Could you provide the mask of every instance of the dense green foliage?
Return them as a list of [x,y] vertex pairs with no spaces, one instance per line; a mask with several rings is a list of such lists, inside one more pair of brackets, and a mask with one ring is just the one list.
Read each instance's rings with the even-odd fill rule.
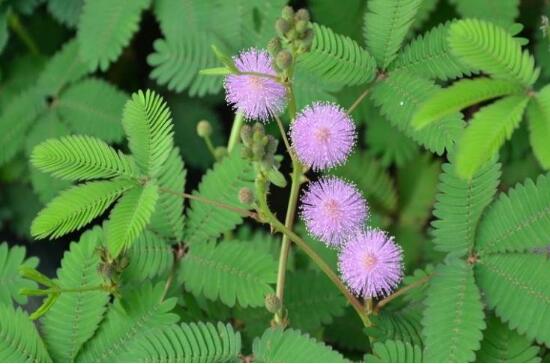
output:
[[[0,0],[0,362],[537,362],[550,360],[550,75],[550,4],[541,0],[310,0],[296,1],[274,0]],[[404,250],[404,277],[395,294],[371,299],[353,296],[339,278],[338,253],[308,235],[296,204],[302,186],[320,174],[297,165],[274,121],[242,133],[243,116],[226,105],[223,75],[239,73],[230,57],[255,46],[275,54],[276,76],[267,75],[286,86],[287,106],[279,124],[285,134],[296,112],[316,101],[336,102],[353,117],[357,130],[356,150],[344,164],[326,172],[354,183],[369,203],[368,225],[387,230]],[[286,5],[309,10],[296,13]],[[280,55],[290,49],[288,60]]]

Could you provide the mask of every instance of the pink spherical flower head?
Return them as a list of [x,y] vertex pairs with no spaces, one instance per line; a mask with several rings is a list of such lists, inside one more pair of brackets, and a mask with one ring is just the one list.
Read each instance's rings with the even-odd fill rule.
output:
[[[281,84],[273,79],[264,76],[248,75],[228,75],[225,80],[224,85],[226,92],[226,98],[227,102],[233,105],[238,111],[242,112],[247,119],[258,119],[266,122],[271,116],[279,114],[283,111],[285,106],[286,88]],[[238,57],[234,57],[234,62],[238,70],[242,72],[253,72],[267,74],[273,76],[277,76],[272,64],[272,59],[266,51],[254,49],[250,49],[241,53]]]
[[384,232],[379,230],[368,230],[366,231],[360,231],[347,242],[339,257],[339,269],[344,280],[352,292],[359,296],[369,298],[386,295],[392,292],[401,280],[403,274],[402,249],[394,242],[393,237],[389,236]]
[[356,131],[354,122],[350,117],[342,108],[337,105],[328,103],[314,103],[313,105],[305,108],[297,117],[291,126],[291,135],[292,144],[301,162],[315,170],[321,170],[333,167],[344,163],[351,151],[356,141]]
[[325,177],[315,182],[311,183],[301,199],[301,215],[305,223],[309,233],[329,246],[337,247],[347,240],[349,236],[362,227],[367,216],[367,207],[366,202],[359,191],[353,185],[335,177]]

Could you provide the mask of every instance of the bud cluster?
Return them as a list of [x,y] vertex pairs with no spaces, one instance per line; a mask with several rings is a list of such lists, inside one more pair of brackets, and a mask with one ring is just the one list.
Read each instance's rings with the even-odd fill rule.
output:
[[268,45],[268,50],[274,60],[274,64],[279,71],[283,71],[289,68],[293,61],[293,55],[309,51],[311,47],[314,35],[310,20],[309,12],[305,9],[301,9],[295,12],[289,5],[283,8],[281,17],[277,19],[275,26],[278,36],[272,39]]
[[243,125],[241,132],[241,137],[243,144],[242,153],[244,158],[258,163],[263,170],[271,170],[273,167],[278,168],[278,162],[275,156],[278,144],[278,140],[273,137],[273,136],[266,134],[264,126],[261,123],[257,123],[252,126],[248,125]]

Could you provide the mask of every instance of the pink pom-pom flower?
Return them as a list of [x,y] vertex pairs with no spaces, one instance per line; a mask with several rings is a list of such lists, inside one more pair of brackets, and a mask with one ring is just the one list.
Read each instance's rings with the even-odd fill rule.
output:
[[[271,78],[258,75],[239,75],[234,74],[226,76],[224,84],[226,91],[226,98],[227,102],[233,105],[236,110],[242,112],[247,119],[257,119],[266,122],[271,117],[279,114],[284,111],[285,105],[286,89],[282,84]],[[272,65],[272,59],[265,50],[251,49],[240,53],[239,57],[234,57],[234,62],[238,70],[242,72],[252,72],[270,75],[275,77],[277,75]]]
[[339,269],[344,281],[352,292],[357,295],[363,297],[370,298],[387,295],[391,293],[402,279],[403,274],[402,249],[394,242],[393,238],[382,231],[374,229],[375,230],[358,231],[345,245],[339,256]]
[[367,207],[366,202],[361,194],[355,186],[340,179],[335,177],[325,177],[317,181],[311,183],[301,199],[301,215],[305,223],[309,233],[316,238],[324,242],[329,246],[337,247],[347,240],[355,231],[362,228],[367,216]]
[[310,167],[314,170],[324,170],[344,163],[351,152],[356,140],[356,130],[354,122],[351,118],[340,106],[329,103],[316,103],[304,109],[296,118],[291,126],[290,136],[292,141],[292,145],[298,157],[303,164]]

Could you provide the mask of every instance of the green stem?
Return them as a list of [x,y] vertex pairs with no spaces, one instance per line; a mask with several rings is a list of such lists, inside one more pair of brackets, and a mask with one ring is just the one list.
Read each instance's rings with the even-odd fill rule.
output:
[[204,136],[203,138],[208,149],[214,158],[214,160],[216,160],[218,159],[216,153],[215,148],[209,136]]
[[393,300],[409,291],[426,283],[432,278],[433,274],[430,274],[415,282],[414,282],[407,286],[401,288],[385,298],[378,302],[375,308],[375,312],[379,312],[383,307]]
[[238,142],[240,137],[240,131],[244,122],[244,115],[240,112],[235,113],[235,118],[232,127],[228,143],[227,149],[228,153],[231,153],[235,146]]
[[[293,168],[291,180],[291,188],[285,221],[285,229],[289,230],[293,230],[294,223],[302,177],[303,169],[299,161],[292,159]],[[290,249],[290,240],[288,234],[283,234],[278,266],[276,291],[276,295],[283,307],[284,301],[284,291],[288,258]],[[283,314],[284,310],[283,308],[275,314],[275,322],[282,323],[284,319]]]
[[16,13],[10,10],[8,14],[8,22],[9,26],[12,30],[20,39],[26,46],[33,55],[38,56],[41,54],[39,49],[29,32],[24,26],[21,22],[19,18]]

